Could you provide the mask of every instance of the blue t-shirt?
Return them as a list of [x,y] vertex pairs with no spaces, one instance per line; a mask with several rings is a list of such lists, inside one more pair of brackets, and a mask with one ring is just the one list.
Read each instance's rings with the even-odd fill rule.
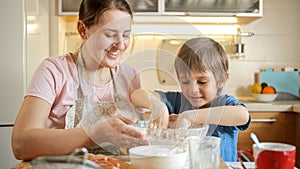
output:
[[[207,135],[215,136],[221,138],[221,156],[224,161],[229,162],[233,162],[237,161],[237,150],[238,130],[246,130],[250,124],[251,118],[249,115],[249,119],[246,124],[239,126],[230,126],[214,125],[210,124],[209,129]],[[167,106],[170,114],[180,114],[186,110],[190,110],[197,109],[191,105],[187,99],[183,96],[181,92],[167,92],[157,91],[160,95],[161,99]],[[241,105],[246,106],[234,97],[230,95],[224,94],[215,99],[209,107],[226,106]]]

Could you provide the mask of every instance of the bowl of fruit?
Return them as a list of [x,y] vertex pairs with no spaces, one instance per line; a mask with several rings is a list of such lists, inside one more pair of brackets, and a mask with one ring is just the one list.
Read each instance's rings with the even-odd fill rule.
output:
[[267,84],[268,83],[264,82],[260,84],[258,83],[253,84],[250,88],[252,96],[256,99],[254,100],[256,100],[260,102],[273,102],[276,98],[278,96],[278,92],[277,94],[275,87],[272,86]]

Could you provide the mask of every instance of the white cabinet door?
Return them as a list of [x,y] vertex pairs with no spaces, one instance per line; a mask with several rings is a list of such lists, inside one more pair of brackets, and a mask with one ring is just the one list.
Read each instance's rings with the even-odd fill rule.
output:
[[7,169],[11,168],[11,167],[20,162],[14,158],[13,152],[12,154],[11,141],[12,127],[0,127],[0,152],[1,150],[0,157],[0,168]]

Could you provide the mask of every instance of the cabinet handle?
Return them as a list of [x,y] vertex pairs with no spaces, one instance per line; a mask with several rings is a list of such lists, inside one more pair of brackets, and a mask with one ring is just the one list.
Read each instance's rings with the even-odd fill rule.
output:
[[277,121],[275,118],[270,118],[272,119],[251,119],[251,122],[258,123],[273,123]]

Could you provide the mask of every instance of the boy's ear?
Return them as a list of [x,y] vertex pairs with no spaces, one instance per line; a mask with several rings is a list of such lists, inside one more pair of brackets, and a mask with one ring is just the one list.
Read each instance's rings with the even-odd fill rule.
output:
[[226,77],[224,80],[224,81],[218,83],[218,88],[223,88],[223,87],[227,81],[228,79],[229,74],[227,72]]

